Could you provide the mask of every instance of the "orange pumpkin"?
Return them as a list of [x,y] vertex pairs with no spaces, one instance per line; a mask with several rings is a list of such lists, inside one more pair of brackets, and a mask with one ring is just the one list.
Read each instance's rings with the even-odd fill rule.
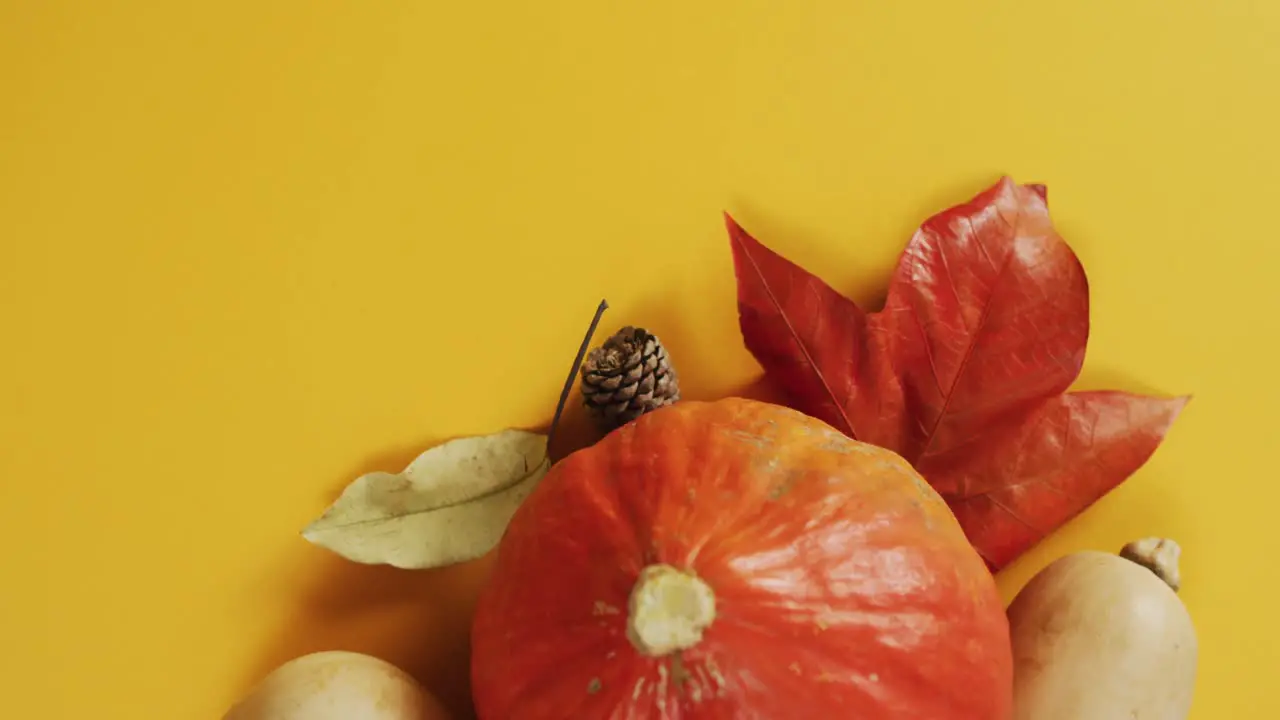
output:
[[647,415],[556,464],[514,517],[500,545],[493,578],[482,594],[473,625],[473,695],[483,720],[875,718],[879,720],[1004,720],[1011,715],[1012,663],[1008,626],[994,580],[940,497],[895,453],[850,439],[818,420],[779,406],[739,398],[707,403],[686,401]]

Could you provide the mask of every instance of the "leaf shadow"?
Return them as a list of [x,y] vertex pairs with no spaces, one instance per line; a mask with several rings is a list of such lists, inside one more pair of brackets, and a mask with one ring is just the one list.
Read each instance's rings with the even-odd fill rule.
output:
[[[264,584],[272,590],[296,596],[292,613],[285,625],[263,649],[241,691],[245,692],[279,664],[309,653],[330,650],[344,650],[372,655],[397,665],[421,682],[457,719],[473,718],[469,678],[470,616],[492,566],[492,553],[476,560],[444,568],[414,571],[385,566],[361,565],[299,540],[282,561],[289,571],[278,573],[289,580],[268,579]],[[331,499],[336,498],[346,484],[359,475],[377,470],[399,471],[434,442],[391,450],[373,456],[335,484]],[[305,567],[300,584],[294,568]]]
[[851,282],[840,283],[832,281],[829,269],[835,261],[830,248],[835,244],[849,240],[834,239],[822,230],[804,227],[794,220],[784,220],[758,211],[752,203],[740,200],[734,205],[741,209],[734,215],[744,228],[772,250],[822,280],[866,312],[875,312],[882,308],[887,298],[889,279],[901,248],[905,248],[916,226],[905,227],[900,244],[895,246],[892,262],[886,263],[883,259],[861,258],[853,263],[855,279]]
[[[772,388],[765,376],[757,370],[757,376],[744,383],[726,377],[727,356],[731,353],[748,353],[740,342],[727,349],[721,337],[696,330],[683,308],[691,302],[708,303],[706,285],[690,279],[686,284],[674,281],[660,294],[655,293],[641,298],[612,320],[597,339],[599,343],[618,327],[628,324],[641,326],[656,335],[668,352],[678,376],[682,400],[707,401],[733,396],[743,396],[782,404],[783,396]],[[603,433],[590,429],[588,420],[580,419],[586,427],[578,427],[576,437],[567,432],[567,436],[577,441],[576,448],[588,445],[599,439]],[[724,304],[726,322],[737,322],[735,297],[730,295],[713,301]],[[579,401],[575,410],[579,418],[584,414]]]
[[930,183],[926,192],[913,191],[911,209],[871,236],[863,237],[849,236],[833,229],[804,225],[797,217],[788,217],[778,209],[766,209],[754,200],[739,196],[731,199],[729,213],[768,247],[830,284],[828,269],[832,264],[832,248],[864,241],[870,250],[853,262],[854,280],[850,283],[831,284],[833,288],[869,313],[882,309],[887,297],[889,281],[902,253],[923,222],[938,213],[976,195],[999,179],[1003,173],[989,173],[974,173],[971,177]]
[[[296,596],[292,616],[263,650],[241,688],[242,694],[285,661],[310,653],[329,650],[345,650],[373,655],[399,666],[423,684],[459,720],[474,718],[470,684],[470,627],[475,605],[492,568],[495,551],[467,563],[427,570],[405,570],[389,566],[357,564],[299,539],[281,562],[286,569],[263,583],[275,591]],[[575,382],[548,454],[554,462],[601,437],[585,412]],[[409,446],[392,448],[371,456],[336,481],[328,499],[332,502],[354,478],[373,471],[399,472],[425,450],[450,438],[438,438]],[[530,430],[548,432],[552,421],[549,414],[545,422]],[[300,587],[294,568],[306,567]],[[592,346],[604,340],[597,334]]]
[[1086,358],[1085,365],[1071,389],[1073,391],[1090,391],[1113,390],[1162,397],[1174,397],[1192,395],[1190,391],[1183,389],[1166,389],[1158,388],[1128,373],[1112,368],[1089,363]]
[[739,386],[727,396],[750,399],[785,406],[787,405],[787,399],[782,390],[766,376],[762,374],[757,377]]
[[[743,198],[736,198],[731,204],[730,214],[751,234],[774,251],[818,277],[865,310],[874,311],[883,306],[886,296],[892,267],[867,259],[855,263],[856,279],[854,283],[834,283],[826,269],[832,267],[834,254],[830,250],[836,243],[848,241],[833,238],[830,230],[806,226],[796,219],[784,219],[780,213],[764,210],[756,202]],[[915,228],[911,226],[902,237],[901,246],[905,246]]]
[[714,383],[713,376],[718,366],[711,357],[707,343],[690,325],[686,314],[679,311],[683,303],[679,298],[695,295],[691,288],[683,286],[672,286],[663,294],[652,294],[641,298],[628,315],[635,315],[635,324],[641,325],[657,336],[667,351],[679,382],[682,399],[702,399],[705,388]]

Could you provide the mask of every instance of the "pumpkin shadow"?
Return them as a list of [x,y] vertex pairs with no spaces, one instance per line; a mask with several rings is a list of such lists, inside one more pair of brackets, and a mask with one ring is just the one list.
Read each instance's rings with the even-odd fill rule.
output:
[[[280,592],[296,596],[292,616],[263,650],[241,689],[243,693],[281,663],[306,654],[329,650],[344,650],[376,656],[397,665],[418,680],[459,720],[474,718],[470,681],[470,628],[476,602],[492,570],[496,551],[476,560],[444,568],[418,571],[354,563],[299,539],[280,562],[288,570],[264,581],[259,592]],[[590,345],[596,347],[622,324],[641,325],[660,335],[680,369],[682,354],[698,356],[698,336],[685,326],[675,302],[655,300],[640,304],[624,315],[602,323]],[[553,463],[598,441],[603,436],[583,407],[576,377],[548,451]],[[744,397],[781,404],[785,396],[762,375],[727,390],[697,375],[682,377],[682,392],[686,399],[707,400],[728,396]],[[366,460],[336,483],[330,499],[334,499],[352,478],[377,470],[397,472],[437,441],[388,450]],[[551,419],[535,430],[547,432]],[[297,568],[306,568],[299,582]]]
[[[297,596],[289,621],[266,646],[241,686],[241,695],[283,662],[314,652],[340,650],[369,654],[399,666],[426,687],[459,720],[474,718],[470,682],[470,626],[478,596],[487,581],[496,555],[493,551],[476,560],[447,567],[424,570],[408,570],[382,565],[361,565],[299,539],[281,561],[281,571],[264,581],[257,592],[279,592]],[[569,398],[549,452],[553,462],[596,441],[600,436],[574,395]],[[378,470],[395,472],[404,468],[425,449],[440,444],[441,440],[386,451],[366,460],[335,484],[329,500],[335,499],[352,478]],[[533,430],[547,432],[551,419]],[[301,582],[296,575],[299,567],[307,568]]]

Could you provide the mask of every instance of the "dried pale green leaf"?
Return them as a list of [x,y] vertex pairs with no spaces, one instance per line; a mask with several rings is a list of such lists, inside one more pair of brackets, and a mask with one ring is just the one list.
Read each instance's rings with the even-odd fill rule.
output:
[[354,480],[326,512],[303,531],[303,537],[350,560],[365,564],[387,564],[403,568],[420,569],[454,564],[480,557],[496,546],[515,511],[549,469],[546,435],[518,430],[506,430],[496,434],[452,440],[424,452],[401,473],[373,472]]

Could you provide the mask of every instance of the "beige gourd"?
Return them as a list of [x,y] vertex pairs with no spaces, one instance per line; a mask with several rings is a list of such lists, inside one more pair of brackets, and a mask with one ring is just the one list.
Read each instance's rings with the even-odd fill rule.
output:
[[354,652],[330,651],[310,654],[288,661],[271,672],[224,716],[224,720],[447,720],[447,713],[435,699],[410,676],[392,664],[378,658]]
[[1150,538],[1127,544],[1119,555],[1093,551],[1073,553],[1050,564],[1032,579],[1015,598],[1008,609],[1015,664],[1015,720],[1184,720],[1189,714],[1197,669],[1198,643],[1190,616],[1176,592],[1180,583],[1178,564],[1180,549],[1172,540]]

